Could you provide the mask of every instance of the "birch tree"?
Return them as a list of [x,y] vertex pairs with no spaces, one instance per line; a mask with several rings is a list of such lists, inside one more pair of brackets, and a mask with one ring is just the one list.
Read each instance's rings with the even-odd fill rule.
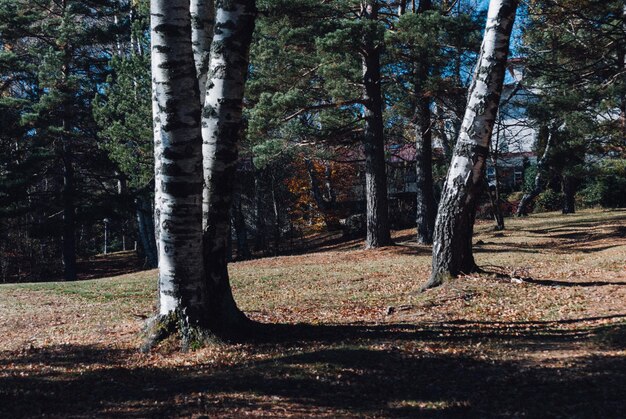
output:
[[238,153],[238,146],[242,130],[242,115],[244,88],[248,70],[249,52],[257,12],[255,0],[217,0],[215,28],[211,49],[209,73],[202,122],[204,181],[205,188],[203,210],[206,221],[204,227],[204,260],[205,282],[209,295],[209,316],[212,329],[218,333],[233,334],[247,323],[247,319],[237,307],[231,291],[227,266],[228,241],[230,234],[230,210],[233,198],[233,189]]
[[440,285],[446,278],[460,274],[475,271],[477,267],[472,254],[472,239],[477,199],[480,194],[491,137],[500,100],[509,50],[510,37],[519,0],[491,0],[488,12],[487,22],[480,54],[471,85],[465,115],[446,180],[439,206],[435,229],[433,249],[432,274],[428,282],[424,285],[425,289]]
[[152,324],[144,350],[173,330],[180,331],[185,345],[198,337],[197,333],[205,328],[208,322],[207,289],[203,279],[202,246],[202,201],[201,108],[191,40],[191,28],[189,0],[152,0],[151,5],[151,38],[153,101],[153,112],[155,132],[155,170],[157,221],[158,228],[159,266],[158,288],[159,292],[158,313]]

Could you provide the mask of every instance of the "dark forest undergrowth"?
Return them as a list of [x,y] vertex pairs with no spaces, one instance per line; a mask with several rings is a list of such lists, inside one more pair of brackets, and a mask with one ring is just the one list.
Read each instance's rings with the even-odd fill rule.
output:
[[259,324],[249,341],[211,346],[186,353],[179,352],[175,342],[167,342],[148,355],[138,353],[140,328],[155,305],[155,271],[139,272],[116,277],[70,283],[14,284],[0,287],[0,417],[43,416],[71,417],[116,416],[141,417],[185,416],[368,417],[479,417],[502,416],[561,417],[622,417],[626,408],[626,238],[626,211],[592,211],[566,216],[554,213],[510,221],[506,232],[494,232],[490,223],[479,224],[475,240],[477,261],[489,274],[464,277],[422,294],[416,292],[429,275],[430,249],[412,244],[412,231],[396,232],[397,245],[377,251],[363,251],[353,242],[309,254],[232,263],[233,290],[242,309]]

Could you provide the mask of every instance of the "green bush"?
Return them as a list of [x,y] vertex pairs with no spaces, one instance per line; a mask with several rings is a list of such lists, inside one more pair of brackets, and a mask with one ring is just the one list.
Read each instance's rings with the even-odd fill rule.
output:
[[552,189],[548,189],[538,195],[535,204],[534,211],[537,212],[556,211],[562,209],[563,195],[562,193],[553,191]]
[[594,169],[594,173],[589,177],[585,185],[580,191],[578,195],[584,206],[591,207],[599,206],[609,208],[626,207],[626,160],[608,160],[603,162]]

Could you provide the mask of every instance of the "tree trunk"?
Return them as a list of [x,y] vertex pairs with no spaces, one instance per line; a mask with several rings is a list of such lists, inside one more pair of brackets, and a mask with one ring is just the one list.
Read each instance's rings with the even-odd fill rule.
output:
[[76,247],[75,196],[76,192],[75,181],[75,177],[71,139],[71,93],[66,90],[68,86],[70,74],[69,63],[71,58],[69,49],[66,45],[63,49],[64,61],[62,70],[63,76],[62,84],[63,88],[62,94],[64,94],[61,147],[61,155],[63,166],[63,182],[62,199],[63,203],[62,252],[64,272],[64,280],[69,281],[75,281],[77,278],[76,261]]
[[309,177],[311,188],[311,193],[320,211],[326,213],[330,208],[330,202],[327,201],[323,195],[319,181],[315,172],[315,168],[313,162],[309,158],[305,158],[304,160],[307,171]]
[[491,0],[481,52],[469,92],[469,97],[464,119],[440,201],[435,230],[433,251],[432,274],[424,289],[440,285],[446,278],[477,270],[472,251],[472,238],[476,207],[484,176],[485,164],[501,95],[509,47],[510,36],[517,8],[518,0]]
[[504,217],[500,203],[500,189],[499,168],[498,163],[500,148],[500,139],[501,125],[502,121],[500,116],[497,124],[496,133],[496,140],[494,144],[492,144],[490,156],[494,171],[494,183],[487,185],[489,197],[491,202],[494,219],[496,222],[496,230],[500,231],[505,229]]
[[432,138],[430,101],[422,96],[416,110],[416,115],[418,122],[416,130],[416,205],[417,237],[418,243],[425,244],[432,244],[436,214],[435,201],[433,187],[432,160]]
[[377,37],[377,28],[378,6],[376,1],[367,1],[363,14],[363,18],[372,22],[365,28],[364,46],[362,60],[364,89],[363,93],[365,128],[363,138],[365,158],[366,184],[365,188],[367,221],[366,248],[376,248],[392,244],[388,215],[387,179],[385,163],[383,113],[383,104],[380,69],[380,51],[383,41]]
[[247,322],[245,315],[238,309],[233,297],[230,285],[227,264],[228,239],[230,235],[230,211],[233,195],[233,180],[236,176],[238,152],[237,148],[242,133],[242,117],[243,97],[249,62],[249,50],[257,12],[254,0],[217,0],[217,6],[214,38],[212,44],[206,98],[203,114],[202,130],[203,146],[202,150],[205,186],[204,203],[204,212],[207,222],[204,229],[204,257],[205,283],[209,291],[210,304],[209,308],[212,330],[220,334],[227,334],[237,333]]
[[69,281],[77,280],[76,261],[75,217],[75,180],[73,162],[73,155],[69,137],[69,118],[64,120],[63,125],[62,153],[63,169],[63,189],[62,193],[63,203],[63,226],[62,230],[63,238],[62,242],[63,244],[62,250],[64,273],[64,280]]
[[137,196],[135,203],[136,205],[136,214],[139,237],[146,260],[146,266],[150,268],[156,268],[158,265],[158,255],[154,233],[154,224],[152,207],[147,199],[142,196]]
[[200,95],[200,102],[204,105],[205,96],[206,92],[209,66],[211,45],[214,33],[215,15],[215,7],[214,0],[190,0],[190,8],[192,31],[192,42],[196,72],[198,80]]
[[418,8],[417,13],[422,13],[424,12],[432,9],[432,0],[420,0]]
[[[623,89],[620,99],[620,121],[622,132],[622,146],[626,148],[626,93]],[[622,72],[626,71],[626,42],[622,38],[622,42],[618,51],[617,62],[618,72]],[[626,34],[626,3],[624,3],[624,7],[622,9],[622,31]]]
[[[433,187],[432,162],[432,121],[431,100],[427,95],[424,86],[428,78],[430,67],[427,54],[420,54],[419,61],[416,65],[414,87],[417,101],[415,110],[416,132],[416,212],[417,242],[423,244],[432,244],[436,214],[435,201]],[[431,0],[421,1],[417,13],[424,13],[432,8]]]
[[328,202],[331,210],[335,209],[337,199],[335,190],[332,183],[332,168],[330,163],[326,162],[325,165],[325,186],[326,202]]
[[263,251],[265,255],[267,249],[266,234],[266,227],[264,213],[261,179],[261,172],[254,168],[254,172],[255,216],[255,242],[254,246],[256,251]]
[[334,213],[336,202],[336,195],[332,186],[331,179],[331,168],[329,164],[325,164],[324,183],[323,188],[316,174],[314,163],[309,159],[305,157],[305,163],[311,186],[311,192],[314,200],[323,216],[327,228],[332,230],[338,228],[338,227]]
[[563,175],[562,180],[563,203],[562,214],[575,214],[575,195],[577,187],[576,186],[576,179],[569,175]]
[[237,190],[234,195],[234,200],[232,210],[232,223],[235,231],[237,251],[237,260],[246,260],[251,258],[251,254],[248,242],[248,235],[246,221],[243,209],[242,190]]
[[272,172],[271,179],[271,192],[272,204],[275,222],[274,227],[275,228],[274,235],[274,256],[278,256],[280,254],[281,234],[281,222],[279,206],[276,194],[276,190],[275,177]]
[[[488,185],[488,191],[492,208],[494,219],[496,223],[496,230],[500,231],[505,229],[504,217],[500,206],[499,189],[497,180],[493,186]],[[496,179],[497,177],[497,169],[496,171]]]
[[398,6],[398,15],[399,17],[403,16],[406,12],[407,0],[400,0]]
[[201,147],[202,143],[200,127],[201,109],[191,41],[191,27],[189,7],[189,0],[152,0],[151,5],[152,75],[153,81],[155,140],[156,171],[155,176],[157,218],[156,223],[160,228],[159,241],[159,291],[158,314],[153,323],[144,349],[148,349],[166,334],[180,330],[185,347],[200,337],[197,331],[205,329],[208,324],[208,299],[207,288],[203,280],[202,245],[202,170]]
[[541,158],[537,164],[537,171],[535,176],[533,189],[529,193],[524,194],[518,206],[516,217],[527,216],[530,203],[543,191],[543,178],[546,168],[553,140],[553,130],[552,128],[548,130],[544,129],[547,134],[545,148]]

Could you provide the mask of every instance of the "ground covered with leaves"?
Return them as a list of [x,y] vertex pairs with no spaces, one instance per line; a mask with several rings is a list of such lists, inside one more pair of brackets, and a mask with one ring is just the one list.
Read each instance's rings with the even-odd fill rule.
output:
[[430,249],[413,244],[411,230],[395,233],[397,245],[376,251],[362,251],[358,240],[327,247],[316,253],[235,263],[231,265],[234,293],[242,309],[259,324],[252,340],[230,344],[217,344],[182,354],[173,342],[167,342],[148,355],[139,353],[139,334],[146,317],[153,313],[155,297],[155,271],[80,282],[0,285],[0,417],[44,416],[61,417],[165,417],[238,417],[242,416],[287,417],[518,417],[623,417],[626,405],[626,211],[593,211],[572,215],[540,214],[519,220],[509,220],[505,232],[494,232],[491,223],[479,224],[475,238],[476,260],[488,273],[456,279],[442,287],[422,293],[417,292],[429,275]]

